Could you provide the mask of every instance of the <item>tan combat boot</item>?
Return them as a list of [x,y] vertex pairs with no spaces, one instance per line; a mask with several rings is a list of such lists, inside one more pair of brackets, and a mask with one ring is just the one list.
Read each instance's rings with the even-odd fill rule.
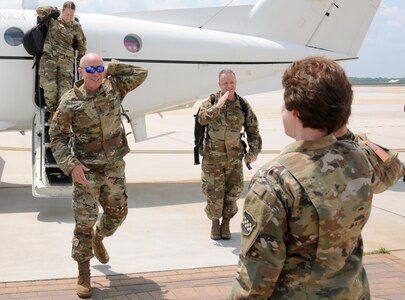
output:
[[219,240],[221,238],[220,231],[220,226],[219,221],[217,218],[216,220],[212,220],[212,224],[210,238],[214,240]]
[[98,229],[96,228],[93,233],[92,240],[92,245],[94,253],[96,257],[99,261],[100,263],[105,264],[109,261],[109,256],[107,251],[102,242],[103,238],[103,237],[98,234]]
[[231,239],[230,224],[230,219],[228,218],[223,218],[220,229],[220,232],[221,238],[226,240]]
[[78,262],[79,276],[78,275],[77,288],[77,295],[81,298],[87,298],[91,297],[92,293],[92,290],[90,280],[90,261],[86,261],[84,262]]

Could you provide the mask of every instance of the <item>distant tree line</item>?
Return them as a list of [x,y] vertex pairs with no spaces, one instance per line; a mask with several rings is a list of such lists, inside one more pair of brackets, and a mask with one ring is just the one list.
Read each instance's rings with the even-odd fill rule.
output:
[[375,78],[367,78],[353,77],[349,77],[349,79],[353,85],[405,85],[405,78],[385,78],[381,77]]

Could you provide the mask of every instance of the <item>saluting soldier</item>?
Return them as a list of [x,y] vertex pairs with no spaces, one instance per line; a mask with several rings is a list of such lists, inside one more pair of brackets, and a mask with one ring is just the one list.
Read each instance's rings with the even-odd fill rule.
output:
[[[83,79],[75,83],[73,88],[63,95],[59,106],[51,123],[50,135],[53,154],[59,166],[64,173],[72,177],[73,185],[73,199],[72,204],[75,220],[74,236],[72,242],[72,258],[77,261],[79,270],[77,293],[80,297],[90,297],[92,292],[90,281],[90,260],[94,255],[101,263],[106,264],[109,260],[109,255],[102,242],[103,238],[112,235],[125,219],[128,211],[125,176],[125,164],[123,157],[129,152],[129,148],[124,130],[121,123],[121,103],[126,95],[140,85],[147,78],[147,70],[143,68],[113,61],[105,68],[101,57],[93,53],[85,55],[80,62],[79,72]],[[98,223],[98,203],[103,209],[103,213]],[[69,138],[72,142],[72,148],[69,147]]]
[[[364,140],[353,141],[356,137],[349,137],[345,127],[351,112],[353,94],[350,82],[341,67],[334,61],[319,57],[311,57],[293,63],[284,74],[282,82],[285,90],[282,117],[285,133],[297,141],[284,148],[280,155],[262,167],[252,179],[245,201],[241,229],[241,249],[236,279],[229,299],[370,299],[369,286],[365,270],[362,263],[363,247],[361,232],[371,213],[373,192],[381,192],[394,183],[404,174],[404,168],[395,153],[386,151],[380,147],[371,150]],[[334,132],[345,140],[337,140]]]
[[44,91],[44,96],[47,107],[50,112],[54,113],[58,106],[59,100],[63,94],[72,88],[74,79],[74,65],[75,53],[74,44],[77,49],[79,62],[86,52],[86,39],[81,26],[74,18],[76,7],[73,1],[68,1],[63,4],[61,15],[57,7],[44,6],[37,8],[37,13],[41,21],[48,19],[48,31],[46,37],[40,62],[40,69],[39,73],[40,79],[40,85]]
[[[208,199],[205,211],[208,217],[212,222],[210,237],[214,240],[231,238],[230,225],[230,220],[238,211],[237,202],[243,189],[243,173],[242,158],[248,164],[256,160],[258,154],[261,150],[262,142],[258,127],[258,121],[256,116],[248,102],[235,92],[237,82],[235,73],[231,70],[226,69],[219,72],[219,91],[214,94],[213,102],[210,97],[203,102],[198,113],[198,123],[207,127],[202,147],[202,190]],[[249,149],[245,156],[241,138],[242,129],[246,132]]]

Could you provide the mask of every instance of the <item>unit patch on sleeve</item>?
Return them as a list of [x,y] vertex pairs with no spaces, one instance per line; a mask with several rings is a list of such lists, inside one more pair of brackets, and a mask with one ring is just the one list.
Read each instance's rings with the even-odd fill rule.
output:
[[244,211],[243,218],[241,225],[241,230],[242,234],[247,235],[247,236],[251,234],[256,225],[256,221],[253,218],[248,212]]

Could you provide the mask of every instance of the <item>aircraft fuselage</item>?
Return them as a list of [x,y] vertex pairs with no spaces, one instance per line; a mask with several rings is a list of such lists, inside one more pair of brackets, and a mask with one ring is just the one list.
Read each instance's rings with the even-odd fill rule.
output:
[[[152,22],[107,15],[89,14],[80,14],[79,19],[87,39],[88,51],[98,53],[107,61],[114,59],[146,67],[150,72],[144,84],[126,97],[124,105],[132,119],[149,113],[162,111],[192,102],[207,95],[217,89],[217,73],[224,68],[231,68],[236,72],[240,89],[246,84],[268,77],[278,78],[275,82],[270,81],[261,89],[266,90],[280,88],[280,74],[291,61],[308,55],[322,54],[322,51],[296,46],[286,45],[263,38],[239,34]],[[28,10],[4,10],[0,11],[0,26],[1,36],[5,37],[7,30],[12,30],[11,41],[0,40],[0,64],[3,71],[0,75],[0,81],[2,94],[0,117],[4,129],[13,130],[22,130],[30,128],[35,109],[33,97],[34,74],[32,69],[33,59],[22,46],[19,34],[26,31],[36,24],[36,12]],[[125,43],[137,39],[141,47],[138,52],[131,52]]]

